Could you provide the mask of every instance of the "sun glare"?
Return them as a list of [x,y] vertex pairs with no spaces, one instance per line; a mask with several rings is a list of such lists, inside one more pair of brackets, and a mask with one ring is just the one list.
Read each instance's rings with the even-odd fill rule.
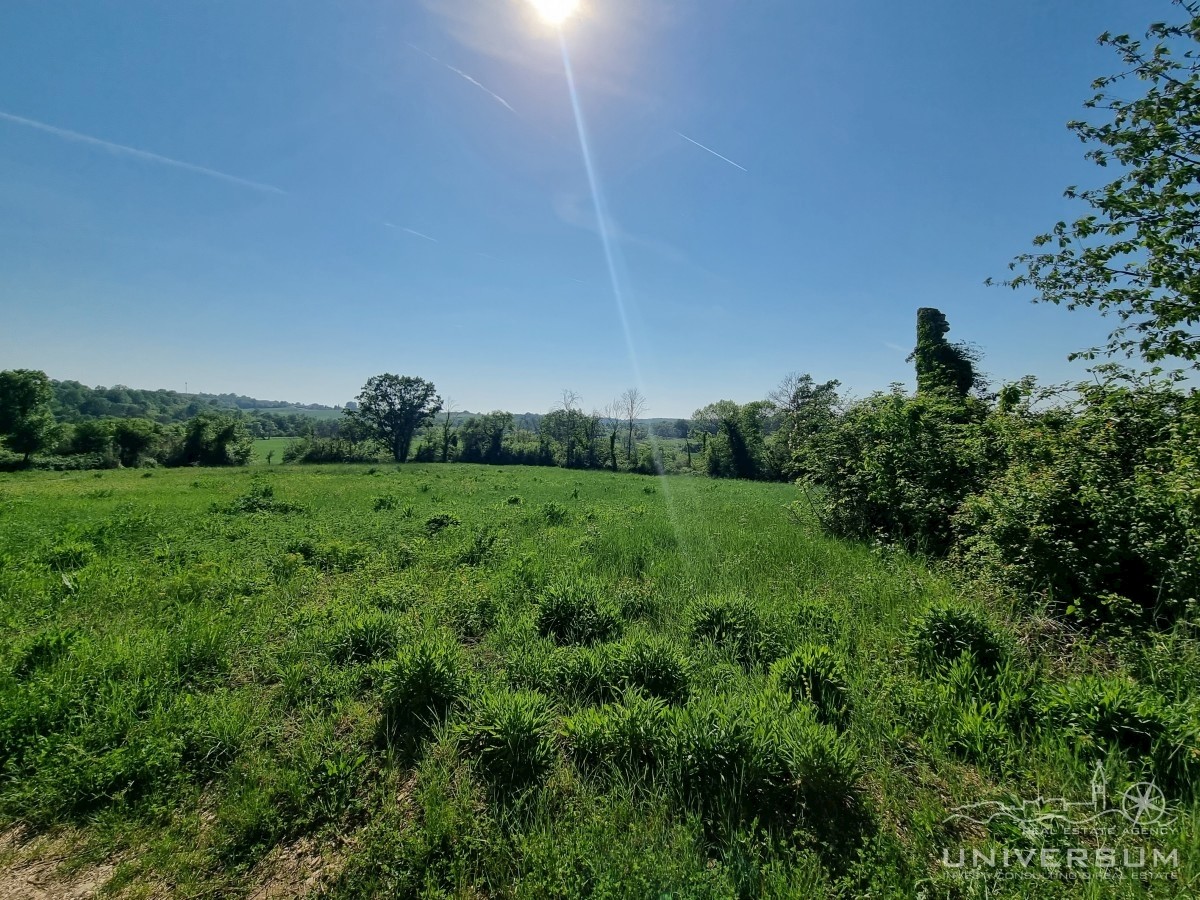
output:
[[530,2],[542,19],[547,23],[553,26],[559,26],[577,10],[580,0],[530,0]]

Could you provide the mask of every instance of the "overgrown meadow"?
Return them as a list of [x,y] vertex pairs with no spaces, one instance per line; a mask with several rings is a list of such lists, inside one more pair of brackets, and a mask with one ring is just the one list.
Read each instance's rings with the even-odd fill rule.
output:
[[[298,882],[325,896],[705,897],[912,896],[945,897],[1194,896],[1200,871],[1196,777],[1200,761],[1200,651],[1187,623],[1145,639],[1078,633],[1030,608],[1017,611],[911,556],[822,535],[806,498],[793,485],[516,467],[340,466],[0,474],[0,818],[10,833],[2,861],[14,864],[31,835],[47,835],[69,848],[55,878],[114,864],[103,890],[114,895],[238,896],[284,884],[300,863],[312,877]],[[1172,805],[1154,834],[1119,833],[1113,846],[1178,850],[1172,879],[1009,879],[994,870],[969,879],[943,862],[943,850],[1018,847],[1023,837],[1010,819],[981,824],[953,814],[959,805],[997,799],[1091,796],[1099,762],[1111,796],[1152,778]]]

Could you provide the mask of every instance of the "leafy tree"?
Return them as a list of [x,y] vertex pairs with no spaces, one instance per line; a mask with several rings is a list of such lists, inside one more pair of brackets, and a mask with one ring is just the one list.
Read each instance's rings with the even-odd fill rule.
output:
[[0,435],[11,449],[23,455],[25,465],[30,462],[32,455],[51,443],[56,432],[56,428],[50,405],[52,397],[51,383],[43,371],[17,369],[0,372]]
[[917,344],[908,360],[915,363],[918,393],[932,393],[943,392],[960,398],[965,397],[978,380],[974,367],[975,355],[971,349],[962,344],[951,344],[944,336],[951,329],[944,314],[935,308],[919,308],[917,312]]
[[[1086,156],[1103,168],[1115,163],[1120,176],[1103,187],[1085,190],[1069,187],[1065,196],[1083,201],[1091,210],[1073,222],[1059,221],[1050,231],[1035,238],[1036,251],[1018,255],[1009,268],[1020,273],[1003,283],[1014,288],[1033,288],[1036,301],[1097,308],[1104,314],[1115,313],[1122,324],[1110,333],[1107,345],[1071,355],[1092,359],[1097,353],[1139,355],[1150,363],[1175,356],[1200,366],[1200,218],[1200,57],[1195,46],[1200,40],[1200,3],[1175,1],[1189,15],[1185,23],[1153,23],[1145,34],[1152,47],[1127,35],[1102,34],[1098,43],[1114,49],[1121,60],[1121,71],[1093,82],[1096,93],[1084,106],[1101,114],[1097,121],[1072,121],[1068,126],[1090,149]],[[1134,79],[1144,83],[1144,94],[1130,100],[1113,89]]]
[[76,425],[70,438],[69,451],[74,454],[101,454],[110,452],[113,447],[114,424],[116,420],[87,420]]
[[513,417],[511,413],[496,411],[480,416],[476,416],[464,422],[459,428],[460,459],[465,462],[488,463],[500,463],[504,458],[504,435],[513,428]]
[[370,378],[357,398],[358,410],[345,410],[344,416],[367,427],[375,437],[389,448],[397,462],[403,462],[408,458],[413,436],[418,429],[429,423],[443,406],[433,384],[421,378],[386,373]]
[[811,475],[815,471],[820,439],[836,424],[839,381],[833,380],[818,384],[811,375],[793,373],[787,376],[770,396],[781,422],[772,444],[777,467],[781,476],[790,480]]
[[141,458],[151,450],[159,439],[160,429],[155,423],[144,419],[122,419],[114,423],[112,430],[112,444],[122,465],[129,467],[137,466]]
[[244,465],[248,463],[253,451],[253,444],[245,423],[240,417],[208,411],[194,417],[184,424],[182,441],[170,458],[171,464],[211,466]]
[[697,410],[692,417],[698,428],[708,438],[705,442],[705,461],[709,475],[718,477],[752,479],[762,477],[764,448],[762,433],[763,418],[770,406],[766,401],[759,401],[741,406],[730,400],[722,400]]

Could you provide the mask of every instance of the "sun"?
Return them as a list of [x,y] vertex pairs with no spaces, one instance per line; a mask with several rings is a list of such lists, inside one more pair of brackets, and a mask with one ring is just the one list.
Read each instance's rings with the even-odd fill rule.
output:
[[545,23],[554,26],[560,26],[576,11],[579,5],[579,0],[530,0],[531,4]]

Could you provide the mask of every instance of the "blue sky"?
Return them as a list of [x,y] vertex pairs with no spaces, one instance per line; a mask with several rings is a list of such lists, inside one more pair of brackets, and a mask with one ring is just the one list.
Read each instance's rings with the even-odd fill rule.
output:
[[461,409],[547,410],[566,387],[594,408],[639,383],[654,415],[681,416],[714,399],[760,399],[790,370],[838,380],[858,395],[913,377],[908,363],[917,306],[937,306],[949,316],[952,337],[982,346],[985,370],[999,380],[1034,372],[1045,382],[1085,376],[1065,355],[1105,336],[1110,323],[1087,311],[1070,313],[982,283],[1058,218],[1080,212],[1061,198],[1065,186],[1102,181],[1065,125],[1116,61],[1094,42],[1100,31],[1137,31],[1172,12],[1166,1],[1032,0],[813,3],[806,0],[587,0],[565,28],[628,327],[618,312],[555,33],[521,0],[350,2],[188,0],[62,4],[12,0],[0,14],[0,367],[40,367],[53,377],[328,403],[350,400],[369,375],[384,371],[426,376]]

